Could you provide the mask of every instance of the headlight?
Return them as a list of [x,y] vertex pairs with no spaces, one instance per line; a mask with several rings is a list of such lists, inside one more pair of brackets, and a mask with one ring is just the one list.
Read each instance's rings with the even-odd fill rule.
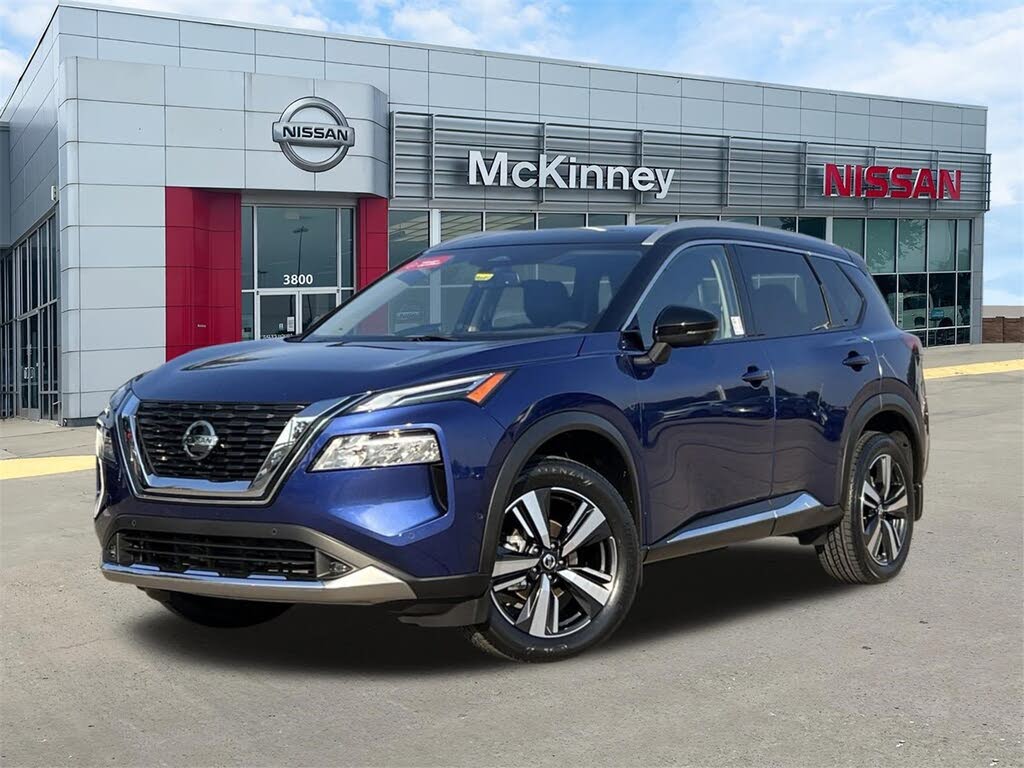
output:
[[96,424],[95,447],[95,454],[98,459],[107,461],[112,463],[116,462],[113,445],[113,437],[114,418],[118,410],[130,393],[132,383],[140,377],[137,376],[125,383],[112,394],[107,405],[99,415]]
[[438,463],[441,459],[440,449],[435,435],[429,431],[392,431],[380,433],[366,433],[338,436],[331,440],[313,464],[311,471],[318,471]]
[[113,463],[115,462],[115,458],[112,439],[112,432],[101,424],[97,423],[96,427],[95,442],[95,454],[98,459]]
[[367,412],[386,408],[433,402],[452,399],[465,399],[478,404],[483,403],[504,380],[508,376],[508,372],[497,372],[459,378],[383,392],[371,396],[353,408],[351,412]]

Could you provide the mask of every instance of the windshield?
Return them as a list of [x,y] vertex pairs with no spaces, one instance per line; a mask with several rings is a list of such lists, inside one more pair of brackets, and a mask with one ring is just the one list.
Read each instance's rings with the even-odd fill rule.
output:
[[443,248],[411,259],[344,305],[306,336],[304,340],[386,338],[422,340],[476,339],[575,333],[589,330],[595,324],[642,255],[639,245],[597,247],[578,244],[546,244],[463,249],[445,253]]

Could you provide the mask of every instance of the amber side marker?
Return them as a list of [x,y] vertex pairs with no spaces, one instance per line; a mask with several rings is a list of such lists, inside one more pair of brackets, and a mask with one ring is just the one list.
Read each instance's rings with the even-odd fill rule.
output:
[[480,404],[488,397],[507,376],[508,372],[500,372],[491,375],[466,395],[467,399],[475,403]]

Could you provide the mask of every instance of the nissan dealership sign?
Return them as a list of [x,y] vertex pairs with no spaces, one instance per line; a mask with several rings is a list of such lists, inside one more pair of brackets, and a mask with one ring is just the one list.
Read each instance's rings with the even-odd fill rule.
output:
[[288,160],[301,169],[315,173],[329,170],[339,164],[354,144],[355,132],[340,109],[331,102],[319,97],[303,97],[289,104],[282,113],[280,119],[272,124],[272,139],[279,144]]
[[892,167],[881,165],[840,165],[825,163],[823,195],[835,197],[913,199],[920,198],[960,200],[962,176],[961,170],[915,168],[902,166]]
[[468,183],[472,185],[532,188],[635,190],[641,192],[656,191],[656,199],[664,199],[669,192],[676,169],[578,163],[576,157],[563,154],[551,155],[540,153],[536,161],[526,160],[509,163],[509,152],[496,152],[489,162],[479,150],[469,150]]

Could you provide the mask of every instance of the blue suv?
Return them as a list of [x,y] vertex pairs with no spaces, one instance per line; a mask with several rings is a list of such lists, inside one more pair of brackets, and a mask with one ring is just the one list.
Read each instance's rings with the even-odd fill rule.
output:
[[300,336],[194,350],[119,388],[97,422],[98,488],[95,517],[104,577],[137,586],[180,616],[210,626],[243,626],[270,619],[296,603],[383,604],[408,623],[464,627],[475,645],[505,658],[527,661],[561,660],[611,636],[634,602],[647,563],[770,536],[790,536],[815,548],[825,570],[841,582],[882,583],[902,570],[922,507],[922,483],[928,458],[928,419],[918,338],[897,329],[860,256],[813,238],[738,224],[691,222],[672,225],[482,233],[443,243],[400,265]]

